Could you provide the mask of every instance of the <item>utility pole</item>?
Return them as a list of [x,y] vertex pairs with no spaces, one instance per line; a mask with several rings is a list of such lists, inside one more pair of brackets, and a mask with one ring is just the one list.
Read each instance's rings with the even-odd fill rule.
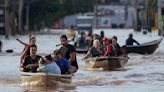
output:
[[29,31],[29,7],[30,3],[28,2],[26,6],[26,31]]
[[10,34],[9,30],[10,32],[9,25],[9,0],[5,0],[5,38],[8,39],[9,37],[9,32]]

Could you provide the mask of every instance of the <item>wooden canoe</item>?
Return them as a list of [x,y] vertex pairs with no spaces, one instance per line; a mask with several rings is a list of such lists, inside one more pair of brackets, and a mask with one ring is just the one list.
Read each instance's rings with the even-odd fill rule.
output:
[[160,43],[163,39],[161,37],[160,39],[151,41],[149,42],[138,45],[126,45],[122,47],[126,50],[127,53],[132,53],[145,54],[151,54],[155,52],[155,51],[158,47]]
[[22,86],[41,86],[52,87],[56,87],[58,82],[63,83],[71,83],[72,75],[68,75],[54,74],[40,73],[35,73],[21,72],[21,78]]
[[86,64],[86,66],[87,68],[96,69],[100,68],[104,70],[116,70],[120,68],[124,68],[122,67],[127,63],[128,59],[128,57],[126,56],[122,56],[118,57],[98,57],[86,59],[84,60]]

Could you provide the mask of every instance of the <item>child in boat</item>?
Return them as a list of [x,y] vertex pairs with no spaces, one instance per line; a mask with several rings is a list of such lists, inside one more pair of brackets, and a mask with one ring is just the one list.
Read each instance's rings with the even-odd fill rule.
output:
[[39,68],[36,70],[39,72],[43,72],[57,74],[61,74],[61,71],[59,67],[56,63],[57,62],[53,62],[52,59],[51,55],[47,55],[47,57],[46,55],[43,61],[42,58],[39,62]]
[[17,38],[16,40],[25,46],[22,52],[21,58],[20,62],[21,60],[21,64],[22,62],[26,56],[30,55],[30,46],[37,44],[36,43],[36,38],[34,36],[30,36],[29,43],[26,43]]

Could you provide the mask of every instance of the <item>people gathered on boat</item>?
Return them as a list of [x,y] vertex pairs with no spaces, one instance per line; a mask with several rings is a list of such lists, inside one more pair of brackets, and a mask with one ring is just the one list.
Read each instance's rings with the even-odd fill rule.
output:
[[[75,46],[68,43],[69,42],[67,36],[65,35],[61,35],[60,39],[61,45],[60,49],[58,49],[54,50],[53,54],[53,58],[51,55],[48,55],[43,58],[41,56],[37,55],[37,52],[36,39],[35,37],[30,37],[29,42],[30,43],[25,43],[22,41],[18,39],[17,40],[25,46],[22,54],[20,67],[20,71],[27,72],[42,72],[58,74],[72,74],[74,73],[79,69],[77,61],[76,52]],[[87,40],[89,41],[89,45],[91,46],[86,54],[83,59],[98,57],[102,56],[106,57],[110,56],[115,57],[122,55],[122,51],[120,46],[117,41],[117,36],[113,36],[112,38],[106,37],[105,36],[103,30],[101,33],[101,36],[97,34],[94,34],[92,37],[92,34],[86,32],[85,34],[83,33],[81,33],[81,38],[78,40],[80,44],[78,45],[82,45],[86,44]],[[133,42],[135,42],[138,44],[133,38],[133,36],[134,35],[130,34],[128,40],[127,38],[127,43],[133,45]]]
[[140,45],[134,38],[133,40],[133,35],[134,34],[130,33],[128,39],[126,41],[126,45],[133,45],[133,43],[137,43],[135,44]]

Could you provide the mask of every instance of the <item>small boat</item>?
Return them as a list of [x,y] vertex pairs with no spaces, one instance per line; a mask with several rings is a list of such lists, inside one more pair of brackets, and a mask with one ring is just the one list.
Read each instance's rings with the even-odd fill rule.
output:
[[86,64],[86,67],[89,69],[95,69],[110,70],[115,70],[123,68],[123,67],[128,61],[128,57],[126,56],[120,56],[118,57],[98,57],[86,59],[84,60]]
[[63,83],[71,83],[72,75],[66,75],[56,74],[42,73],[33,73],[25,72],[21,72],[21,78],[22,86],[41,86],[52,87],[56,87],[58,82]]
[[76,52],[79,53],[87,53],[89,49],[90,48],[84,47],[76,47]]
[[158,47],[158,46],[163,39],[161,37],[160,39],[151,41],[149,42],[138,45],[124,45],[123,47],[126,51],[128,53],[132,53],[145,54],[151,54],[155,52],[155,51]]

